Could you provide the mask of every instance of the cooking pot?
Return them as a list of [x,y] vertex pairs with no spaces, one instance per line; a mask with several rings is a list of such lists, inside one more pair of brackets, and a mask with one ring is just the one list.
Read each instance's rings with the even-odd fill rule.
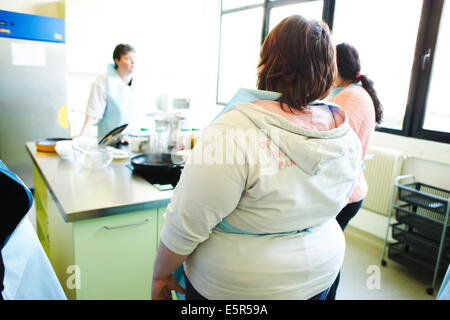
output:
[[182,157],[168,153],[145,153],[134,156],[130,159],[133,169],[139,174],[145,178],[160,180],[171,184],[175,187],[180,177],[184,164],[184,160]]

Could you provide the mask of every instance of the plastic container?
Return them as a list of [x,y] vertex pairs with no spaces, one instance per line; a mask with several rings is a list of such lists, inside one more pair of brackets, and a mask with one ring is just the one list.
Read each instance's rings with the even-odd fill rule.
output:
[[154,135],[152,135],[150,145],[150,152],[153,153],[167,153],[169,149],[169,136],[168,131],[163,128],[157,128]]
[[156,130],[165,129],[167,133],[168,137],[168,148],[176,146],[176,140],[177,134],[179,130],[182,126],[182,121],[187,118],[179,114],[165,114],[165,115],[158,117],[154,119],[155,125]]
[[131,149],[132,152],[137,153],[146,153],[150,152],[150,138],[151,134],[149,129],[147,128],[141,128],[138,132],[130,133],[129,134]]

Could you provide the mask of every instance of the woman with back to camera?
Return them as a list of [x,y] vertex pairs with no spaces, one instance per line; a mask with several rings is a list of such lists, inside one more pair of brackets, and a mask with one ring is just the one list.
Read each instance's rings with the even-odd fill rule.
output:
[[[356,49],[352,46],[346,43],[342,43],[336,46],[336,61],[338,70],[338,74],[333,88],[328,99],[332,102],[342,107],[346,112],[349,118],[350,125],[357,134],[362,144],[362,157],[364,158],[376,125],[381,123],[383,111],[382,106],[373,87],[373,83],[367,76],[360,73],[361,69],[359,55]],[[367,184],[365,180],[363,172],[361,172],[358,183],[349,200],[349,204],[340,212],[336,218],[343,231],[349,222],[356,214],[360,208],[368,190]],[[339,280],[339,274],[327,296],[327,300],[334,300]]]
[[[361,146],[358,138],[350,127],[345,112],[337,106],[317,100],[327,96],[335,76],[335,51],[327,25],[295,15],[282,20],[268,35],[262,47],[258,69],[258,91],[247,90],[256,97],[250,102],[236,104],[226,111],[204,131],[186,164],[167,210],[159,248],[153,272],[152,299],[171,299],[171,289],[185,294],[188,299],[324,299],[342,264],[345,248],[343,233],[335,219],[339,211],[346,205],[359,173],[361,160]],[[172,273],[183,263],[186,277],[186,290],[182,289]]]

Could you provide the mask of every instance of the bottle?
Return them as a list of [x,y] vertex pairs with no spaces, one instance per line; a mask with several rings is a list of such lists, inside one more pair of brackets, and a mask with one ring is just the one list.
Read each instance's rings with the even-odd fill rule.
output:
[[167,153],[168,151],[169,143],[169,139],[168,132],[163,128],[158,128],[160,129],[156,129],[154,149],[153,148],[152,152],[157,153]]
[[191,130],[187,128],[181,128],[178,134],[177,139],[176,149],[177,151],[184,150],[190,150],[191,148]]
[[194,128],[192,129],[191,138],[191,148],[195,148],[194,147],[198,140],[200,136],[200,129],[198,128]]
[[140,129],[139,146],[140,152],[146,153],[150,152],[150,129],[148,128],[142,128]]

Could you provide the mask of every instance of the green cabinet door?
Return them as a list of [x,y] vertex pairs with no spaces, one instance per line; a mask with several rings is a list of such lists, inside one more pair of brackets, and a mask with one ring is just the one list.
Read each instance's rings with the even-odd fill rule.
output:
[[74,237],[74,250],[76,266],[71,269],[74,273],[79,275],[79,279],[72,279],[71,285],[76,285],[76,299],[150,299],[151,293],[151,285],[153,266],[157,248],[158,213],[156,209],[153,210],[143,211],[81,221],[73,223]]
[[47,205],[48,199],[46,186],[38,170],[34,164],[32,168],[33,169],[34,185],[34,199],[36,214],[36,231],[39,239],[47,255],[49,256],[49,241],[50,243],[48,228]]

